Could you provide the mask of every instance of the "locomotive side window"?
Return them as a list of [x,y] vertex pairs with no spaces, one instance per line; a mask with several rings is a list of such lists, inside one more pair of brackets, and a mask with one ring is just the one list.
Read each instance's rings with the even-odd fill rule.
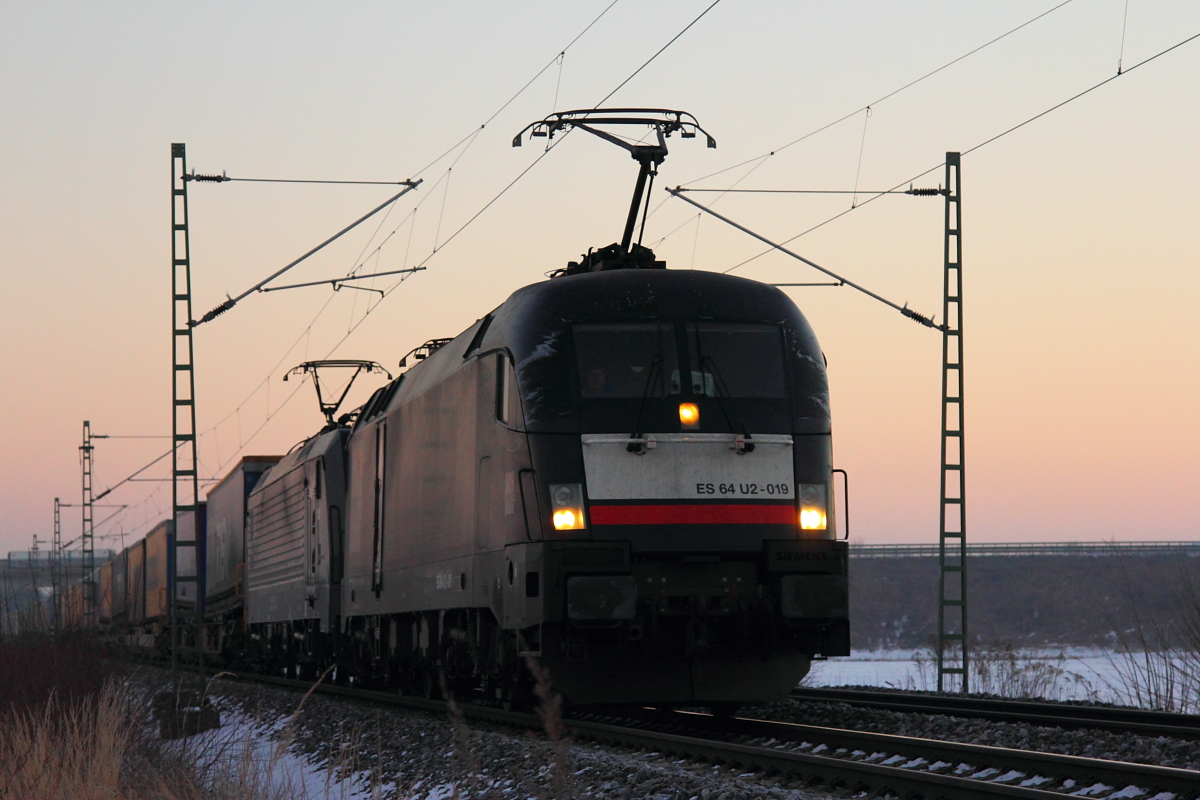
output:
[[686,325],[690,366],[690,387],[693,394],[713,397],[720,393],[735,398],[781,399],[787,397],[781,332],[775,325],[705,322]]
[[373,508],[374,513],[373,526],[372,579],[372,589],[378,598],[381,589],[384,531],[386,444],[386,423],[381,421],[375,429],[375,472]]
[[502,352],[496,355],[496,418],[499,422],[507,424],[509,420],[509,392],[508,381],[509,377],[508,360],[506,354]]
[[669,323],[602,323],[575,325],[574,334],[581,392],[584,398],[617,398],[664,397],[670,394],[679,394],[681,390],[673,326]]

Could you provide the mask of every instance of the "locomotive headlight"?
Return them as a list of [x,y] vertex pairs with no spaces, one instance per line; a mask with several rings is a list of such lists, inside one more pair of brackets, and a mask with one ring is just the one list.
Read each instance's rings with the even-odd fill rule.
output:
[[826,500],[827,488],[825,484],[799,484],[800,507],[799,520],[801,531],[825,531],[827,527],[827,504]]
[[679,405],[679,417],[681,425],[684,430],[694,430],[699,428],[700,414],[697,404],[689,402],[684,402]]
[[556,530],[580,530],[586,528],[583,507],[583,495],[582,484],[551,484],[550,493],[552,505],[552,520]]

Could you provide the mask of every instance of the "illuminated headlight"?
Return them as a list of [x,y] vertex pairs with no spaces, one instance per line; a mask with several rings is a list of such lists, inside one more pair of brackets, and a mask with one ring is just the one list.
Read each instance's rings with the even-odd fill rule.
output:
[[552,508],[552,520],[556,530],[579,530],[586,528],[583,507],[583,495],[582,484],[551,484],[550,489]]
[[700,416],[700,412],[698,407],[695,403],[687,402],[679,404],[679,416],[681,427],[685,430],[695,430],[699,428]]
[[826,500],[827,488],[825,484],[799,484],[800,505],[799,520],[801,531],[825,531],[827,527],[827,504]]

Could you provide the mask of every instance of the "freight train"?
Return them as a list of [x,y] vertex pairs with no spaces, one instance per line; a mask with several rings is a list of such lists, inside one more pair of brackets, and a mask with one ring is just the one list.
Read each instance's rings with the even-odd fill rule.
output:
[[[813,658],[849,654],[847,545],[836,538],[829,400],[824,357],[803,314],[779,289],[750,280],[699,271],[669,271],[642,247],[638,259],[616,258],[608,247],[546,281],[525,287],[454,339],[430,341],[410,355],[414,365],[376,391],[358,411],[304,441],[283,458],[247,457],[209,493],[202,523],[203,648],[212,661],[313,676],[336,664],[338,677],[433,695],[442,685],[515,704],[527,699],[530,687],[525,659],[537,659],[548,670],[556,690],[572,703],[733,704],[781,698],[805,675]],[[169,599],[165,561],[174,526],[167,520],[100,570],[102,622],[144,646],[163,643]]]
[[[824,356],[804,315],[779,289],[756,281],[701,271],[670,271],[632,237],[646,186],[667,154],[666,139],[674,132],[716,143],[687,113],[657,109],[594,109],[557,113],[521,132],[549,138],[574,126],[625,148],[641,166],[623,238],[517,292],[455,338],[430,340],[400,361],[406,370],[337,422],[327,410],[328,425],[281,458],[247,458],[210,492],[198,524],[200,591],[175,601],[204,621],[188,645],[216,662],[312,677],[331,669],[338,679],[433,695],[444,686],[515,705],[529,701],[532,659],[541,662],[561,696],[573,704],[732,705],[783,698],[817,658],[849,654],[847,543],[837,537],[829,395]],[[129,641],[162,647],[171,596],[166,569],[171,520],[119,556],[107,579],[124,601],[100,617]],[[658,144],[632,144],[597,129],[604,125],[649,125]]]

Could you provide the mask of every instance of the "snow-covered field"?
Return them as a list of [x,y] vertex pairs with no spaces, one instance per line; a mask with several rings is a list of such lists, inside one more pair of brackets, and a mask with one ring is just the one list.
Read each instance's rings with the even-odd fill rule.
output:
[[[909,650],[886,650],[882,651],[857,651],[848,656],[815,663],[806,684],[814,687],[875,686],[901,689],[936,690],[936,669],[927,652],[922,655]],[[1016,651],[1017,664],[1027,667],[1043,666],[1049,670],[1062,670],[1048,699],[1065,700],[1095,700],[1103,702],[1116,702],[1119,698],[1115,690],[1122,684],[1115,665],[1120,663],[1118,655],[1100,650],[1084,648],[1059,648],[1055,649],[1032,649]]]

